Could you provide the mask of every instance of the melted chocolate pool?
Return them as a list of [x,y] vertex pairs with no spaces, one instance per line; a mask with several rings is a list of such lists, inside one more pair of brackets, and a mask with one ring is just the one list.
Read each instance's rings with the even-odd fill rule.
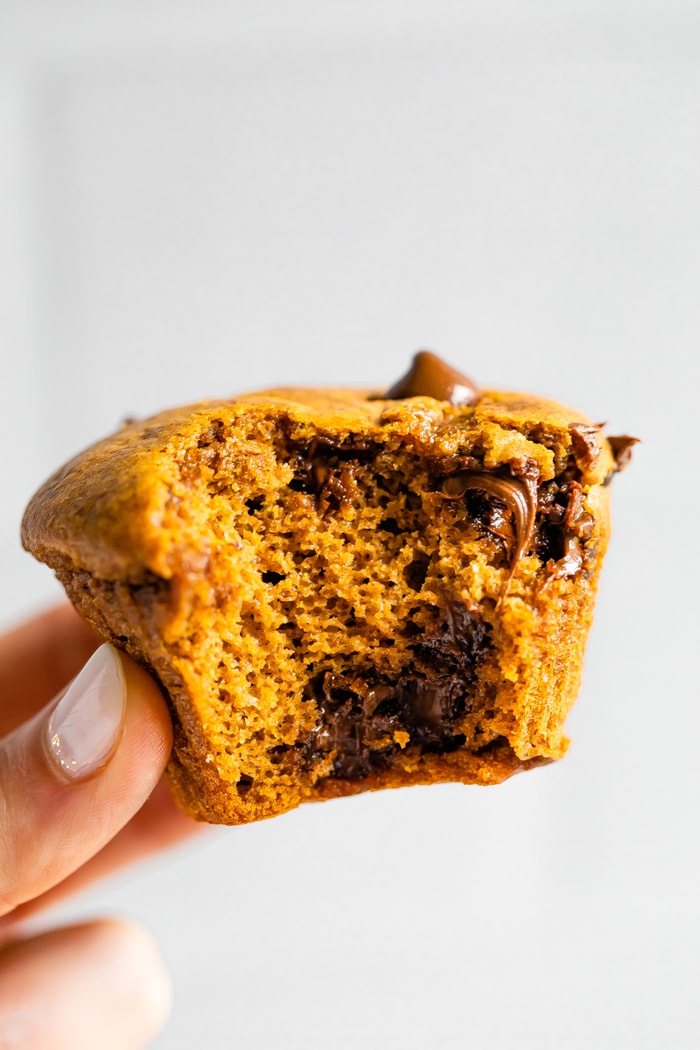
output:
[[403,746],[418,745],[423,752],[446,753],[463,745],[466,737],[458,731],[459,719],[471,709],[470,698],[477,672],[491,645],[487,626],[459,601],[446,608],[440,632],[412,645],[414,662],[393,682],[371,671],[359,675],[320,674],[310,683],[309,695],[318,705],[319,722],[304,750],[304,761],[307,767],[333,753],[333,777],[358,780],[387,766],[391,757]]

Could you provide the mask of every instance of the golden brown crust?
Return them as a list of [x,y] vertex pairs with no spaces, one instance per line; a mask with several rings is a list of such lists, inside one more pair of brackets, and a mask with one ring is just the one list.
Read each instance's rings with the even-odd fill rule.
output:
[[[448,780],[487,784],[562,756],[567,746],[563,723],[579,687],[582,658],[609,528],[607,481],[616,468],[613,453],[600,428],[564,406],[528,395],[486,391],[474,405],[456,406],[427,397],[375,400],[369,391],[276,389],[226,401],[204,402],[128,425],[67,463],[32,499],[23,522],[23,544],[55,570],[82,616],[155,673],[171,700],[176,738],[169,776],[180,805],[197,818],[233,824],[274,815],[304,802],[380,788]],[[515,519],[494,488],[478,478],[497,478],[531,498],[533,527],[516,559]],[[470,491],[444,482],[455,475],[471,477]]]

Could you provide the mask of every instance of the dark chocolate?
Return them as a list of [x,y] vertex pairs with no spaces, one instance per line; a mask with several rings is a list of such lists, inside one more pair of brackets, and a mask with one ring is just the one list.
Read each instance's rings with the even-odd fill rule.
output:
[[548,574],[553,578],[557,579],[575,575],[582,567],[584,563],[584,552],[579,538],[571,533],[566,533],[564,537],[564,552],[558,560],[548,562],[547,567]]
[[425,638],[415,642],[411,647],[426,671],[440,673],[453,673],[471,682],[475,674],[475,670],[482,661],[491,645],[488,626],[461,601],[453,601],[444,609],[441,629]]
[[583,489],[578,481],[569,480],[562,483],[554,481],[545,486],[541,492],[539,509],[541,518],[538,547],[539,556],[546,562],[548,574],[555,579],[575,575],[586,563],[586,542],[591,539],[594,527],[594,516],[585,509]]
[[320,497],[323,502],[335,508],[347,506],[351,503],[354,489],[352,469],[370,460],[377,452],[371,442],[360,439],[347,443],[335,441],[330,438],[316,437],[307,444],[292,449],[291,456],[294,467],[294,477],[289,484],[293,490],[313,494]]
[[[511,514],[513,525],[513,539],[509,553],[512,575],[519,560],[531,546],[537,508],[537,485],[534,479],[527,477],[519,478],[483,472],[463,471],[449,476],[442,481],[442,491],[449,499],[460,498],[469,490],[479,490],[503,503]],[[491,525],[490,531],[504,540],[507,536],[499,525]]]
[[599,437],[601,430],[600,425],[581,423],[571,423],[568,428],[572,441],[575,458],[580,468],[584,471],[594,467],[600,455],[600,448]]
[[611,447],[616,464],[616,472],[619,472],[626,468],[631,459],[631,448],[641,440],[627,435],[609,436],[608,441]]
[[472,405],[478,401],[481,395],[478,387],[470,378],[456,370],[430,351],[421,351],[415,355],[409,371],[382,396],[385,400],[400,400],[413,397],[428,396],[440,401],[445,401],[456,407]]
[[446,753],[464,745],[466,737],[458,731],[458,721],[470,710],[477,669],[488,653],[491,644],[488,627],[459,601],[446,608],[439,632],[412,644],[414,660],[393,682],[371,670],[360,675],[351,671],[344,675],[320,672],[310,684],[306,694],[318,705],[319,722],[304,750],[304,761],[307,766],[333,755],[333,778],[360,779],[385,767],[402,746],[393,735],[406,732],[410,738],[406,746],[417,745],[424,752]]

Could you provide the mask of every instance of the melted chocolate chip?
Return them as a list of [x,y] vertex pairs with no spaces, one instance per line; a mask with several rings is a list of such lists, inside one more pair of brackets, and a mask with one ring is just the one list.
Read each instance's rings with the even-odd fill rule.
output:
[[584,563],[584,552],[578,537],[570,533],[564,536],[564,552],[558,560],[548,562],[547,567],[548,573],[552,578],[557,579],[575,575],[582,567]]
[[375,447],[368,441],[357,439],[348,443],[317,437],[307,444],[293,449],[291,455],[294,466],[294,476],[289,485],[292,490],[318,495],[322,502],[334,507],[348,506],[352,501],[354,489],[352,468],[369,461],[375,454]]
[[571,480],[562,483],[552,482],[542,489],[539,508],[541,519],[538,542],[538,552],[542,560],[546,562],[548,574],[554,578],[564,578],[575,574],[584,566],[586,558],[585,543],[591,538],[594,528],[594,516],[585,509],[583,490],[579,482]]
[[620,435],[618,436],[611,436],[607,439],[611,447],[616,464],[616,472],[622,471],[629,463],[631,459],[631,448],[641,440],[627,435]]
[[439,632],[412,645],[415,661],[393,682],[371,670],[362,675],[321,673],[309,684],[308,695],[318,706],[319,722],[303,751],[306,766],[332,755],[332,776],[345,779],[359,779],[385,767],[404,744],[418,745],[422,751],[446,753],[464,745],[466,737],[457,731],[460,718],[471,709],[470,697],[477,671],[491,645],[487,627],[460,602],[447,607]]
[[457,601],[450,604],[445,608],[440,630],[427,638],[414,643],[411,648],[427,670],[440,674],[454,673],[471,683],[474,678],[476,669],[482,661],[490,647],[489,628],[479,617],[469,610],[465,604]]
[[575,458],[581,470],[585,471],[594,467],[600,455],[599,437],[601,432],[601,427],[593,424],[579,423],[571,423],[568,428],[572,441]]
[[[519,560],[531,546],[537,508],[537,485],[534,478],[527,477],[519,478],[502,476],[485,472],[464,471],[449,476],[442,481],[442,492],[450,499],[461,498],[468,490],[479,490],[503,503],[511,515],[513,524],[513,540],[510,553],[511,571],[512,576]],[[501,538],[506,538],[502,523],[495,520],[488,529]]]
[[445,401],[456,407],[470,405],[477,402],[481,396],[479,389],[472,380],[449,365],[431,351],[421,351],[415,355],[410,370],[383,395],[384,400],[400,400],[413,397],[428,396],[440,401]]

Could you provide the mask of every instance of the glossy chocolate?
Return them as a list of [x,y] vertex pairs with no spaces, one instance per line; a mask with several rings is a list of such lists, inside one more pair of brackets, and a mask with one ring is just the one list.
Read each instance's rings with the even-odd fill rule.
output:
[[583,471],[594,467],[599,457],[601,449],[599,439],[601,432],[601,427],[594,424],[578,423],[571,423],[568,428],[571,435],[575,458]]
[[453,602],[445,608],[440,630],[412,644],[412,663],[392,682],[372,670],[359,675],[351,671],[346,675],[323,673],[310,684],[309,695],[318,705],[319,722],[304,750],[304,760],[307,765],[332,756],[333,768],[331,776],[342,779],[360,779],[385,767],[402,746],[418,745],[423,752],[446,753],[465,745],[465,736],[459,732],[459,721],[469,710],[477,670],[491,647],[488,627],[461,602]]
[[640,439],[626,435],[619,435],[617,436],[610,436],[608,440],[611,447],[616,464],[616,471],[619,472],[624,469],[629,464],[631,457],[631,450],[633,446],[639,443]]
[[421,351],[415,355],[409,371],[384,394],[383,398],[389,400],[398,400],[421,396],[428,396],[440,401],[447,402],[456,407],[471,405],[477,402],[481,395],[480,390],[470,378],[456,370],[430,351]]
[[513,523],[513,541],[510,553],[511,577],[519,560],[531,546],[536,516],[538,495],[536,482],[528,478],[505,477],[484,472],[463,471],[447,477],[442,484],[442,491],[450,499],[462,497],[467,490],[479,490],[497,499],[505,504],[512,517]]
[[567,532],[564,537],[564,550],[562,556],[555,562],[550,561],[547,566],[548,573],[554,580],[575,575],[582,567],[584,563],[584,551],[579,538],[574,534]]
[[353,472],[359,464],[368,462],[377,450],[367,441],[343,442],[317,437],[307,445],[296,447],[293,452],[294,477],[290,484],[292,489],[317,495],[327,506],[345,507],[350,505],[354,489]]
[[552,482],[542,492],[540,498],[540,509],[542,521],[539,538],[539,555],[546,562],[547,574],[556,579],[572,576],[585,566],[587,554],[586,543],[591,539],[594,529],[594,517],[585,508],[584,490],[579,482],[570,480],[563,483]]

